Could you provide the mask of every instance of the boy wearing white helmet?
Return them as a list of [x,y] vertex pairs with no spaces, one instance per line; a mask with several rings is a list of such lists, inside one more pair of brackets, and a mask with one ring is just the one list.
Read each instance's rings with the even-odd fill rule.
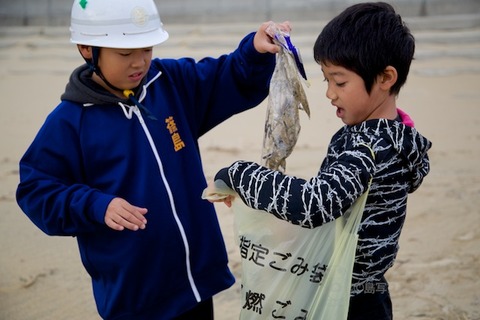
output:
[[[197,62],[192,59],[152,59],[152,47],[168,39],[168,33],[164,29],[153,0],[76,0],[72,6],[71,38],[87,63],[74,70],[58,105],[49,116],[20,162],[20,181],[17,191],[18,204],[31,220],[48,235],[76,236],[82,261],[92,280],[94,294],[99,314],[106,319],[213,319],[212,295],[232,286],[234,279],[227,265],[227,254],[213,206],[200,198],[205,185],[197,138],[231,116],[258,105],[268,94],[268,86],[274,67],[277,48],[265,31],[268,23],[262,24],[257,32],[247,35],[232,53],[216,58],[206,58]],[[288,23],[283,23],[280,28],[290,31]]]

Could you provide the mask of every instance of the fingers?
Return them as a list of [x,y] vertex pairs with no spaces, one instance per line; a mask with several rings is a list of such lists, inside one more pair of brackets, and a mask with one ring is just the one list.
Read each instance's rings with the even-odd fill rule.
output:
[[276,24],[279,29],[284,32],[288,33],[292,32],[290,31],[292,30],[290,21],[284,21],[284,22]]
[[130,204],[123,199],[119,198],[114,198],[110,203],[107,208],[105,216],[105,222],[107,226],[115,230],[121,231],[125,229],[125,228],[134,231],[141,229],[145,229],[147,221],[144,216],[147,212],[147,209],[134,206]]
[[229,208],[232,207],[232,202],[234,199],[234,197],[230,195],[229,197],[228,195],[228,197],[223,200],[225,201],[223,201],[225,205]]
[[290,33],[292,29],[289,21],[285,21],[281,23],[275,23],[271,21],[267,22],[264,22],[260,27],[255,35],[254,40],[254,46],[256,50],[260,53],[266,53],[268,52],[274,54],[279,52],[279,47],[273,42],[274,32],[274,28],[272,31],[272,28],[276,27],[285,32]]
[[292,30],[292,27],[290,21],[286,21],[282,23],[282,27],[283,25],[288,31],[289,32],[293,31]]
[[267,53],[267,52],[275,54],[280,50],[273,42],[272,36],[273,38],[274,34],[270,32],[273,24],[275,24],[271,21],[267,22],[264,22],[260,27],[255,35],[254,40],[254,46],[256,50],[260,53]]
[[230,195],[221,195],[211,194],[207,199],[208,201],[212,203],[219,202],[223,202],[226,206],[230,208],[232,205],[232,201],[234,200],[234,196]]

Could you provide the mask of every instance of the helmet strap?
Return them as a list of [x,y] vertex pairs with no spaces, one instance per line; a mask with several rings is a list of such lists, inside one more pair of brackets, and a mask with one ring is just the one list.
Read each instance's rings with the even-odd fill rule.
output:
[[91,71],[96,73],[96,72],[98,68],[98,61],[100,48],[95,46],[91,46],[92,50],[92,58],[90,59],[85,58],[82,53],[80,49],[79,50],[80,54],[83,58]]
[[84,59],[89,67],[90,70],[98,75],[107,86],[113,90],[123,93],[124,90],[117,87],[111,84],[106,78],[103,74],[98,64],[99,57],[100,51],[100,47],[94,46],[92,46],[92,57],[93,58],[89,59],[84,58]]
[[134,104],[147,115],[147,117],[153,120],[157,120],[157,118],[142,104],[136,99],[132,90],[128,90],[121,89],[111,84],[106,78],[103,74],[98,64],[100,49],[100,47],[92,46],[92,58],[88,59],[84,58],[90,70],[98,75],[107,86],[113,90],[121,92],[124,97]]
[[94,46],[92,46],[92,58],[89,66],[92,71],[95,72],[99,69],[98,63],[100,51],[100,47]]
[[153,120],[157,120],[157,118],[141,103],[135,98],[134,93],[132,90],[130,90],[126,89],[128,90],[123,90],[123,94],[129,101],[133,103],[141,110],[145,113],[148,118]]

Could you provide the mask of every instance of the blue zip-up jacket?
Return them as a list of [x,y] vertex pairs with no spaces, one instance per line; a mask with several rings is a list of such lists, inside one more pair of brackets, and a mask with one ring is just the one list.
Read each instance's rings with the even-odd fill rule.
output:
[[[233,285],[234,279],[227,265],[227,254],[213,205],[200,197],[206,185],[197,140],[200,136],[231,116],[258,105],[267,95],[269,82],[275,63],[275,55],[258,53],[253,46],[253,33],[245,37],[233,53],[216,58],[206,58],[197,62],[192,59],[153,59],[148,75],[136,95],[148,112],[110,94],[93,82],[87,66],[83,66],[74,71],[61,102],[49,116],[20,162],[20,183],[17,190],[17,200],[20,207],[41,230],[50,235],[75,236],[78,241],[82,262],[92,278],[94,294],[99,314],[106,319],[170,319],[193,307],[197,303]],[[114,197],[121,197],[133,205],[148,208],[146,229],[135,231],[115,231],[106,226],[104,219],[107,206]]]

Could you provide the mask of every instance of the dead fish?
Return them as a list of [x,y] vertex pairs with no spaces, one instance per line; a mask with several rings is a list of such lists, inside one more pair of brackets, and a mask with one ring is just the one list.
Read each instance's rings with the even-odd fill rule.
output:
[[262,154],[262,165],[275,170],[285,172],[286,168],[286,159],[292,152],[297,142],[301,127],[299,119],[299,110],[304,110],[310,118],[310,112],[307,98],[305,93],[300,75],[306,77],[299,54],[289,40],[289,36],[277,29],[275,32],[274,40],[280,47],[280,51],[277,55],[276,65],[272,77],[270,84],[264,135]]

